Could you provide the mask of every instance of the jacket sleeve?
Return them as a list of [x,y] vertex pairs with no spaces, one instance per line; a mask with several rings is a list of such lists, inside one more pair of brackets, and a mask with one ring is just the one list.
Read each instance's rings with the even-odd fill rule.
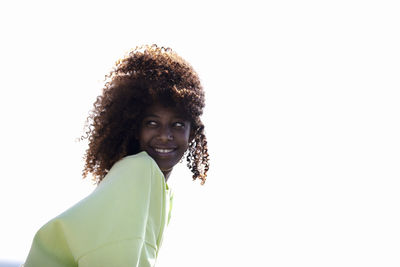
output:
[[163,177],[161,172],[155,166],[151,158],[136,155],[117,162],[93,193],[62,214],[57,217],[44,226],[36,235],[24,267],[76,267],[91,267],[112,266],[117,267],[128,266],[147,267],[153,266],[157,252],[157,238],[160,231],[160,207],[162,203],[161,192]]
[[77,266],[72,255],[64,234],[62,230],[61,224],[56,221],[52,221],[41,228],[36,234],[33,241],[27,260],[23,266],[26,267],[52,266],[53,267],[70,267]]
[[117,175],[118,179],[109,179],[114,183],[118,183],[115,188],[118,192],[118,201],[110,207],[110,211],[107,217],[112,216],[112,220],[103,217],[102,222],[103,226],[97,232],[103,233],[105,231],[112,234],[111,238],[104,239],[95,249],[81,256],[78,260],[78,267],[110,267],[108,266],[119,267],[133,266],[140,267],[149,267],[154,266],[157,252],[156,241],[152,236],[157,236],[159,232],[159,211],[154,212],[153,205],[159,202],[156,198],[160,198],[161,194],[158,189],[159,180],[165,178],[157,176],[152,161],[148,160],[137,166],[135,166],[137,162],[130,162],[128,160],[119,164],[115,170],[109,175]]
[[156,253],[156,249],[142,239],[129,239],[118,241],[99,248],[89,253],[81,258],[78,263],[78,267],[125,267],[129,266],[136,267],[153,267],[155,263]]

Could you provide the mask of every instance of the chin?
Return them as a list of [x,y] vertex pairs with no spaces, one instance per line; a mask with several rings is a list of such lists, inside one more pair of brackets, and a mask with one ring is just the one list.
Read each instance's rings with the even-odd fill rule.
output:
[[168,172],[172,171],[173,167],[177,164],[172,165],[168,165],[160,164],[157,163],[159,167],[162,172]]

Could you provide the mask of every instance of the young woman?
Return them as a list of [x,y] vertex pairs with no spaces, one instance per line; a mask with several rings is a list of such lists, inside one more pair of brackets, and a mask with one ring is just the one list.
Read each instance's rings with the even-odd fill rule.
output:
[[55,267],[68,266],[91,267],[154,266],[162,240],[164,230],[169,221],[172,204],[172,195],[167,183],[173,168],[182,158],[186,156],[187,165],[193,174],[193,179],[200,179],[204,185],[209,167],[206,137],[204,133],[204,125],[200,119],[204,106],[204,93],[197,74],[190,65],[170,49],[161,48],[155,45],[138,47],[117,62],[114,68],[107,77],[102,95],[97,98],[93,110],[88,119],[88,127],[85,138],[89,140],[89,147],[86,152],[86,162],[83,173],[85,178],[91,172],[98,185],[94,192],[71,208],[44,225],[35,236],[25,266]]

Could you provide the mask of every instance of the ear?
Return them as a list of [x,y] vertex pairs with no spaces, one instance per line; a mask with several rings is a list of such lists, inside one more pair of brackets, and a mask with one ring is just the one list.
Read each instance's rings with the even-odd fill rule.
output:
[[195,131],[192,126],[190,130],[189,140],[189,144],[192,142],[195,137]]

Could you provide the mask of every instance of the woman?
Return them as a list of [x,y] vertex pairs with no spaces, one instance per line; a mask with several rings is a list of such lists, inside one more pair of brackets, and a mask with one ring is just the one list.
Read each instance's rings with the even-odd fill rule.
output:
[[86,162],[83,173],[84,178],[91,172],[98,186],[93,193],[43,226],[35,236],[25,267],[38,266],[42,267],[75,266],[85,267],[114,266],[154,266],[162,240],[164,230],[169,221],[172,204],[172,197],[167,181],[174,166],[186,155],[187,165],[193,174],[193,179],[200,179],[204,185],[209,167],[207,143],[203,124],[200,119],[204,106],[204,93],[197,74],[190,65],[170,49],[160,48],[154,45],[138,47],[116,62],[115,67],[107,77],[102,95],[97,98],[93,110],[88,119],[87,139],[90,143],[85,155]]

